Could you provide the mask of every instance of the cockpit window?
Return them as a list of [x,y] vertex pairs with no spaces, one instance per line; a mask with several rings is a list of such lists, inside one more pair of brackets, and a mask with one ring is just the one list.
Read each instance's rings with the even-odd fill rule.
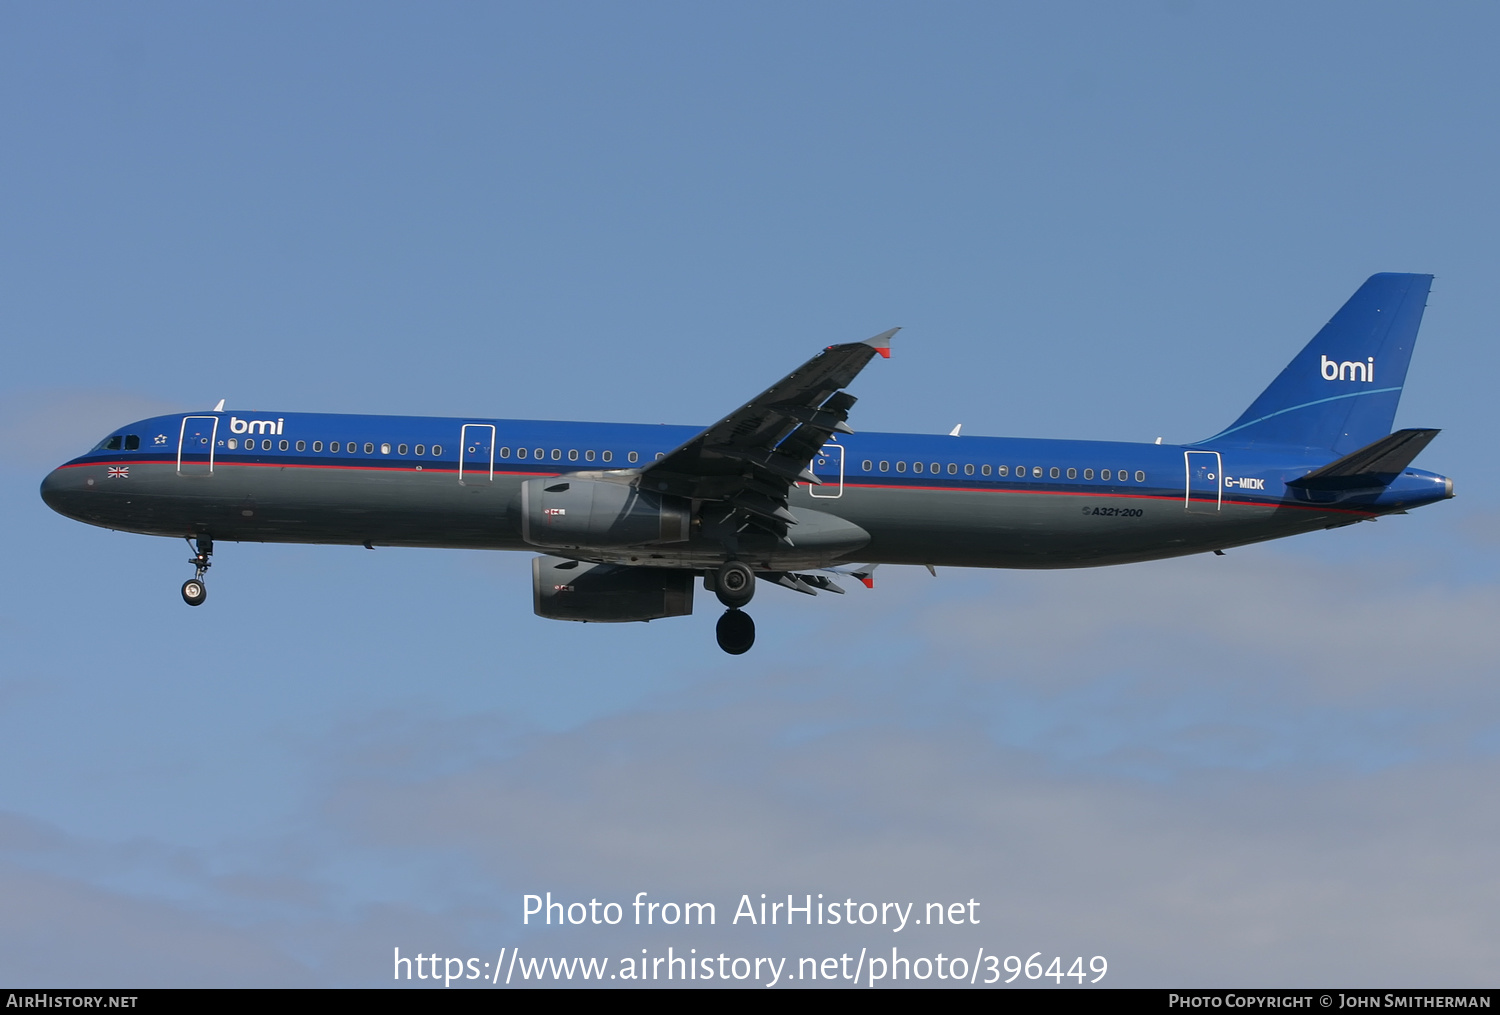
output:
[[140,448],[140,435],[122,435],[116,434],[106,438],[96,446],[95,451],[134,451]]

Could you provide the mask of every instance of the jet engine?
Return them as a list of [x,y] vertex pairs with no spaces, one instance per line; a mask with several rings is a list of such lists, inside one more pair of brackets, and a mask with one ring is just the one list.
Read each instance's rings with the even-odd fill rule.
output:
[[533,560],[534,613],[549,619],[604,623],[643,621],[692,614],[695,573],[685,570],[588,563],[552,556],[539,556]]
[[543,547],[599,547],[668,544],[688,541],[692,509],[689,500],[644,491],[625,483],[557,477],[528,480],[522,486],[522,537],[526,542]]

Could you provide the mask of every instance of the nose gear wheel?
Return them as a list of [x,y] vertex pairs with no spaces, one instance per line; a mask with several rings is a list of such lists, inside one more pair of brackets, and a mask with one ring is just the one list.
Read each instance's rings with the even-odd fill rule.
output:
[[213,545],[210,537],[198,537],[195,542],[191,539],[187,540],[195,555],[187,561],[195,567],[195,577],[185,582],[181,589],[182,598],[190,606],[200,606],[206,599],[206,585],[203,579],[211,564]]

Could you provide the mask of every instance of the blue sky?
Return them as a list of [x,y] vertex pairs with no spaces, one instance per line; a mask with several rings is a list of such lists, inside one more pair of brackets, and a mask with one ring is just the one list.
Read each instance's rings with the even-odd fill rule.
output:
[[[1492,312],[1497,262],[1495,7],[1478,5],[1167,3],[1093,4],[10,5],[0,11],[0,507],[6,572],[0,622],[0,979],[36,985],[384,985],[392,948],[489,957],[505,946],[618,956],[687,940],[650,929],[540,931],[520,925],[521,896],[707,898],[800,892],[894,900],[981,898],[993,923],[929,930],[912,948],[1108,956],[1111,985],[1491,984],[1500,931],[1493,859],[1500,768]],[[1128,440],[1193,441],[1229,423],[1371,272],[1437,275],[1397,424],[1445,428],[1418,464],[1456,477],[1458,498],[1415,514],[1215,556],[1076,573],[882,569],[876,589],[814,599],[762,591],[755,651],[729,659],[712,645],[713,611],[644,626],[563,625],[532,616],[527,555],[223,544],[204,609],[183,608],[184,545],[84,527],[48,512],[35,491],[45,472],[123,421],[206,406],[707,424],[823,346],[903,325],[895,355],[858,379],[857,429]],[[865,932],[756,933],[706,930],[695,946],[799,954],[888,943]]]

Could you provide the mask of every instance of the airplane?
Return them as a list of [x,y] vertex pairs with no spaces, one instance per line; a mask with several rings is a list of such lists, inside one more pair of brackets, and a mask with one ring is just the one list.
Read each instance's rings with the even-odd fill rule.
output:
[[1386,273],[1371,276],[1237,420],[1208,439],[1184,445],[919,434],[856,433],[847,422],[856,399],[845,390],[874,356],[889,357],[895,329],[861,342],[832,345],[707,429],[677,426],[473,418],[397,417],[215,409],[147,418],[120,428],[46,477],[40,495],[64,516],[110,529],[188,539],[195,573],[180,589],[188,605],[202,605],[215,544],[228,541],[531,550],[534,608],[544,618],[589,622],[647,621],[691,614],[697,581],[726,608],[715,626],[719,647],[736,656],[752,648],[756,626],[746,611],[760,580],[803,593],[843,592],[830,575],[848,575],[870,586],[878,565],[1052,568],[1110,565],[1209,552],[1395,514],[1454,496],[1451,478],[1409,467],[1437,429],[1391,429],[1433,276]]

